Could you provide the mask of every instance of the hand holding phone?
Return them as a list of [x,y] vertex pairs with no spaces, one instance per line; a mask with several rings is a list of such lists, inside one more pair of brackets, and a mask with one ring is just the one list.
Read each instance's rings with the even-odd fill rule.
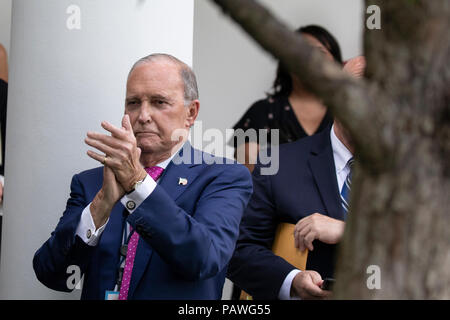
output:
[[321,289],[324,290],[332,291],[333,287],[334,282],[335,284],[335,279],[331,278],[325,278],[321,286]]

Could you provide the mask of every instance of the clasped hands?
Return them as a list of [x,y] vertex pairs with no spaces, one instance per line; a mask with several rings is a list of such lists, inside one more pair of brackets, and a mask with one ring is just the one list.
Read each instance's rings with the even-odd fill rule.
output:
[[136,182],[142,180],[147,174],[140,162],[141,149],[138,147],[128,115],[125,115],[122,120],[122,127],[119,128],[106,121],[101,122],[102,128],[112,134],[110,135],[93,132],[88,132],[85,143],[103,153],[103,154],[90,150],[87,151],[87,155],[93,159],[98,161],[104,165],[103,174],[103,182],[101,190],[98,192],[91,204],[91,213],[95,224],[97,228],[104,224],[107,220],[112,209],[116,202],[122,198],[124,194],[132,190]]
[[[318,213],[314,213],[298,221],[294,229],[295,247],[302,251],[306,249],[312,251],[314,250],[313,241],[316,240],[329,244],[335,244],[339,242],[343,234],[345,226],[345,222]],[[293,280],[291,288],[291,294],[299,297],[303,299],[323,299],[331,297],[331,292],[320,289],[323,281],[319,273],[312,270],[307,270],[297,274]]]

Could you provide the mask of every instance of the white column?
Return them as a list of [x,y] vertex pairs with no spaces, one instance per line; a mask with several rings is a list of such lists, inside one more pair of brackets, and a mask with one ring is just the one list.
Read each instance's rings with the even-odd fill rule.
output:
[[12,0],[1,0],[0,3],[0,42],[5,48],[9,54],[10,40],[11,15]]
[[160,52],[169,53],[192,65],[193,19],[193,0],[48,0],[42,1],[14,0],[13,4],[10,58],[10,72],[6,153],[6,180],[0,272],[0,299],[70,299],[79,297],[80,289],[72,294],[58,293],[47,288],[37,281],[32,266],[32,259],[35,252],[50,235],[65,207],[72,175],[99,165],[86,156],[87,147],[83,141],[88,130],[101,130],[100,121],[108,120],[119,125],[123,112],[126,78],[131,65],[139,58],[151,53]]

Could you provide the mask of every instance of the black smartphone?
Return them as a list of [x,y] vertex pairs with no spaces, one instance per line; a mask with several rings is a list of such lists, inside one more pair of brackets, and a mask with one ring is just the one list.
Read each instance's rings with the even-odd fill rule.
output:
[[335,279],[331,278],[325,278],[322,284],[321,289],[324,290],[332,291],[334,282],[335,282]]

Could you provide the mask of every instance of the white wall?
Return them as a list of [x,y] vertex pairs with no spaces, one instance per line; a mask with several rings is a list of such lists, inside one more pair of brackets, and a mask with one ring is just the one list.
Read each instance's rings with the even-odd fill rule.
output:
[[[0,299],[30,299],[77,298],[80,292],[70,295],[49,290],[37,281],[32,268],[32,259],[35,252],[50,235],[65,207],[69,194],[69,185],[73,174],[99,165],[86,155],[87,147],[83,141],[88,129],[101,131],[100,122],[104,119],[119,124],[123,112],[126,77],[132,63],[141,57],[153,52],[168,52],[191,64],[192,60],[193,14],[193,1],[181,0],[48,0],[42,1],[14,0],[12,13],[12,36],[7,136],[6,180],[0,272]],[[67,7],[73,3],[81,8],[81,30],[71,30],[66,29]]]
[[0,0],[0,43],[4,46],[7,51],[8,53],[9,51],[10,45],[10,41],[11,19],[11,12],[12,0]]
[[[208,0],[195,0],[194,39],[194,67],[199,85],[201,106],[199,118],[202,122],[203,130],[210,128],[217,128],[223,132],[234,125],[253,102],[265,97],[265,92],[269,91],[275,76],[276,62],[257,45],[230,19],[224,16],[218,8]],[[273,12],[293,29],[310,24],[318,24],[328,29],[337,39],[341,47],[343,58],[347,59],[362,53],[362,32],[364,12],[362,0],[262,0]],[[223,153],[217,152],[216,155],[225,155],[232,158],[234,150],[228,146],[224,146]],[[231,283],[227,280],[224,290],[223,298],[228,299],[231,294]],[[200,147],[197,140],[193,142],[195,146]]]

